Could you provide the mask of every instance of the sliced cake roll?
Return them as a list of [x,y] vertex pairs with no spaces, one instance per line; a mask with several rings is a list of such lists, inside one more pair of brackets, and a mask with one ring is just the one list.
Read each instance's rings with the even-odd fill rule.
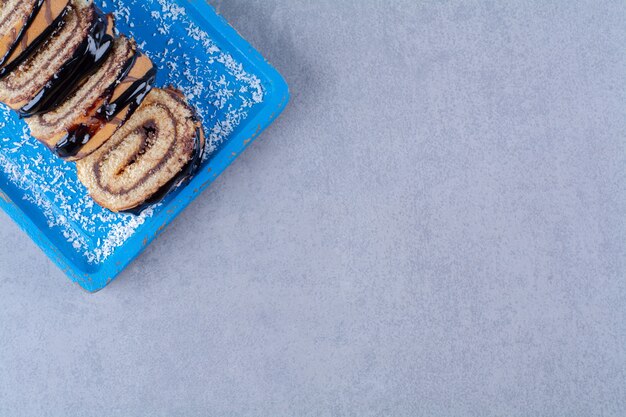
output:
[[38,50],[0,81],[0,100],[19,112],[21,116],[28,117],[51,110],[64,101],[67,96],[79,85],[81,80],[95,71],[111,50],[113,41],[113,17],[103,15],[92,3],[84,0],[71,0],[62,25]]
[[[43,42],[49,38],[52,33],[60,28],[69,9],[70,0],[38,0],[34,6],[27,22],[23,27],[23,31],[20,35],[20,39],[11,46],[7,48],[9,41],[4,40],[0,41],[0,53],[3,57],[0,61],[0,77],[3,77],[13,70],[28,58]],[[33,3],[31,2],[21,2],[22,8],[25,3]],[[12,38],[6,34],[4,38]],[[9,33],[4,31],[0,31],[0,33]]]
[[[83,84],[59,106],[49,112],[27,119],[32,135],[44,143],[61,157],[71,160],[79,159],[93,152],[112,135],[128,116],[130,104],[135,103],[146,94],[135,84],[145,79],[146,89],[150,89],[156,72],[150,60],[138,51],[134,41],[123,36],[116,39],[111,53],[96,72],[85,80]],[[130,96],[130,100],[122,101]]]
[[164,90],[160,89],[153,89],[133,115],[110,139],[91,155],[77,162],[78,178],[87,188],[93,199],[99,204],[115,212],[126,211],[137,213],[147,205],[152,204],[188,179],[199,167],[204,149],[204,137],[200,123],[180,92],[169,88]]
[[157,70],[149,58],[138,51],[127,64],[117,82],[102,95],[102,99],[70,127],[66,131],[58,140],[53,151],[62,158],[73,161],[81,159],[91,154],[110,138],[115,132],[136,110],[150,91],[155,81]]
[[0,3],[0,65],[3,64],[18,44],[45,0],[2,0]]
[[136,52],[136,43],[123,36],[115,40],[112,51],[97,71],[91,76],[86,79],[84,83],[60,105],[51,111],[26,119],[33,136],[45,144],[52,150],[74,125],[78,124],[83,119],[94,117],[96,111],[106,99],[107,92],[116,85],[134,59]]

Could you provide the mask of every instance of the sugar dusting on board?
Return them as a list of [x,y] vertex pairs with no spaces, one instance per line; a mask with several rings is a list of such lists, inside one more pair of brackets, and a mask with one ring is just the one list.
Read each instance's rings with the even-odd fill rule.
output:
[[[159,68],[157,86],[173,85],[183,91],[200,116],[207,132],[207,160],[247,116],[252,107],[263,101],[264,93],[259,79],[249,73],[230,55],[221,51],[208,34],[195,25],[180,5],[164,0],[110,0],[96,2],[105,10],[114,12],[120,32],[133,36],[141,47]],[[30,136],[26,127],[8,108],[1,106],[0,113],[0,168],[9,182],[22,190],[26,202],[37,206],[43,217],[35,220],[61,234],[72,248],[89,263],[96,264],[103,262],[139,230],[144,223],[163,208],[158,205],[150,208],[138,216],[113,213],[96,205],[77,179],[74,164],[62,162]]]

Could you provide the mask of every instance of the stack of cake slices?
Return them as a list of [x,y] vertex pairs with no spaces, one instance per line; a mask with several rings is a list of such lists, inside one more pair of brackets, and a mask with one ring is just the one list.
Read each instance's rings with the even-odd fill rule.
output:
[[200,165],[205,141],[201,124],[181,92],[171,88],[153,88],[157,71],[150,59],[139,50],[135,41],[123,35],[115,36],[113,15],[105,15],[89,0],[1,0],[0,5],[0,100],[25,118],[33,136],[64,160],[76,162],[78,177],[98,204],[113,211],[136,213],[157,202],[191,176]]

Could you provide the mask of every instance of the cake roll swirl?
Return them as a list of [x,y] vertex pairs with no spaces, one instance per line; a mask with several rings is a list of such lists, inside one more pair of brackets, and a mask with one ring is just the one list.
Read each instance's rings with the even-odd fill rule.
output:
[[0,100],[19,112],[22,117],[28,117],[48,111],[60,104],[79,86],[81,80],[93,73],[110,52],[113,42],[113,20],[111,16],[105,16],[90,2],[82,0],[72,0],[68,7],[63,23],[38,49],[19,66],[0,81]]
[[89,156],[77,162],[78,179],[85,185],[93,199],[99,204],[115,212],[136,212],[147,205],[154,203],[156,198],[161,198],[189,178],[200,165],[205,141],[200,122],[179,91],[170,88],[166,89],[153,89],[135,112],[117,132],[97,150]]

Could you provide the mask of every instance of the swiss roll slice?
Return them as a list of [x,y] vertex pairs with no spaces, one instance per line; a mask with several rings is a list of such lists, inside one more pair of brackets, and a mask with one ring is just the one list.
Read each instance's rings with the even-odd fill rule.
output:
[[93,199],[102,206],[116,212],[125,211],[135,212],[148,204],[154,203],[190,177],[200,165],[205,143],[201,125],[194,112],[179,91],[170,88],[164,89],[155,88],[147,96],[141,105],[119,130],[95,152],[76,163],[79,180],[86,186]]
[[[135,72],[141,54],[137,49],[135,41],[122,36],[114,40],[112,51],[96,72],[84,80],[80,87],[67,97],[65,101],[49,112],[34,116],[27,119],[32,135],[45,144],[52,150],[59,149],[58,154],[63,157],[69,159],[86,156],[87,152],[83,148],[90,142],[90,152],[98,148],[91,142],[96,139],[97,134],[107,122],[112,122],[119,112],[108,118],[104,111],[111,103],[117,91],[128,87],[128,77]],[[85,134],[79,139],[73,141],[77,136],[82,125],[87,127]],[[120,123],[116,123],[115,128],[119,127]],[[112,132],[104,139],[108,139]],[[100,137],[105,138],[101,133]],[[101,140],[100,145],[105,141]]]
[[63,24],[29,57],[0,81],[0,100],[19,112],[22,117],[29,117],[49,111],[63,102],[80,84],[83,79],[93,73],[108,55],[113,45],[113,20],[111,16],[106,16],[90,2],[83,0],[71,0],[63,20]]

